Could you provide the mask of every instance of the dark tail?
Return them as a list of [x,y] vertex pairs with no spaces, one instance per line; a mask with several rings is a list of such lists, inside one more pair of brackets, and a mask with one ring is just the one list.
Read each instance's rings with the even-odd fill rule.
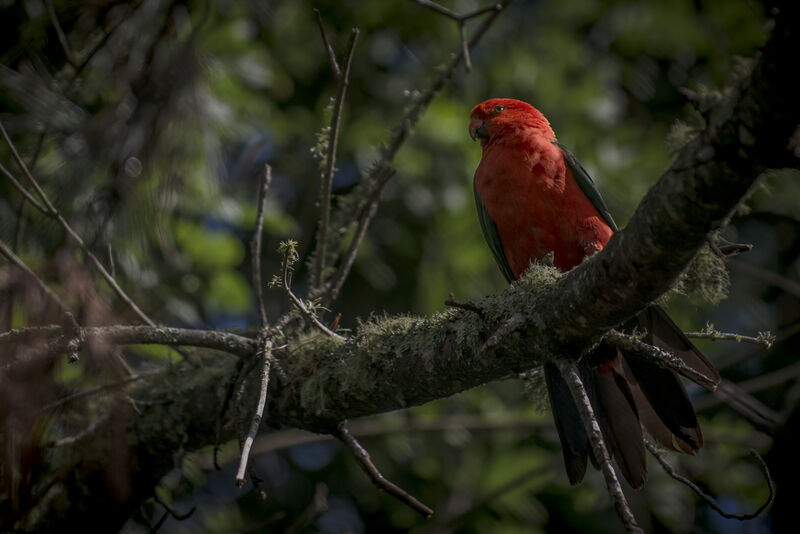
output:
[[[623,476],[633,488],[641,488],[647,477],[645,448],[643,442],[642,427],[655,439],[664,446],[690,454],[696,453],[702,445],[702,435],[692,406],[681,383],[675,374],[632,354],[625,354],[613,345],[602,343],[597,349],[579,363],[579,369],[609,452],[615,458]],[[545,375],[556,427],[561,441],[567,474],[571,484],[578,484],[584,477],[588,457],[596,464],[576,406],[567,385],[554,364],[548,362],[545,366]],[[660,308],[652,306],[640,314],[638,319],[648,332],[647,341],[668,350],[683,360],[691,368],[718,382],[719,374]]]

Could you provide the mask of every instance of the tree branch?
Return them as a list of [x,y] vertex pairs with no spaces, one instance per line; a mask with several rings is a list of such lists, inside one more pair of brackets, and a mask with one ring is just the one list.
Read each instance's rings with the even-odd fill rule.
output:
[[268,320],[263,295],[263,287],[261,275],[261,251],[264,215],[266,206],[267,192],[271,182],[271,168],[269,164],[265,165],[264,174],[260,185],[258,197],[258,207],[255,227],[251,242],[252,270],[252,279],[257,302],[260,324],[261,328],[266,328],[268,324]]
[[625,532],[643,534],[643,530],[638,525],[625,496],[612,464],[610,454],[604,441],[600,427],[583,383],[579,376],[574,361],[556,360],[559,370],[569,388],[574,402],[578,409],[591,445],[594,457],[597,461],[606,483],[608,493],[612,500],[615,509],[625,528]]
[[[334,71],[338,78],[337,92],[333,106],[329,130],[324,170],[321,177],[319,198],[320,216],[317,238],[317,247],[315,252],[314,275],[313,283],[315,287],[322,287],[327,251],[327,237],[330,219],[331,197],[333,178],[343,106],[349,84],[350,67],[359,32],[358,28],[352,28],[345,55],[344,65],[342,71],[338,73]],[[328,47],[330,47],[323,29],[323,39]],[[320,28],[323,28],[320,20]]]

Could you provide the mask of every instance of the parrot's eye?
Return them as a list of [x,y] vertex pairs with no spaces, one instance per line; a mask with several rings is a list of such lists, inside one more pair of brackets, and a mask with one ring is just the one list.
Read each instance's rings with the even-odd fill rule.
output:
[[504,106],[500,105],[496,105],[493,109],[494,114],[498,114],[505,110]]

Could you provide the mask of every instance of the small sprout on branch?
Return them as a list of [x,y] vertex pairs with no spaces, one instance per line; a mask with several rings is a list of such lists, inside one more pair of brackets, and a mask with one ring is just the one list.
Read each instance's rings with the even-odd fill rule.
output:
[[364,472],[368,475],[375,486],[391,495],[422,515],[423,517],[428,518],[432,517],[434,511],[429,507],[418,500],[407,492],[384,477],[373,463],[369,454],[356,438],[349,431],[346,426],[346,422],[341,422],[332,434],[346,445]]
[[292,292],[291,287],[291,279],[294,266],[299,258],[297,251],[297,242],[291,239],[280,242],[278,251],[283,255],[282,268],[282,284],[284,291],[297,309],[299,311],[319,329],[324,333],[339,340],[343,340],[344,338],[332,331],[320,321],[316,314],[318,306],[311,303],[305,303]]
[[720,340],[731,340],[740,343],[744,342],[758,345],[763,347],[764,349],[769,350],[776,340],[776,336],[769,331],[765,331],[759,332],[757,336],[748,336],[736,333],[725,333],[716,329],[713,324],[709,322],[703,330],[698,332],[686,332],[685,335],[690,338],[701,339],[708,339],[713,341]]

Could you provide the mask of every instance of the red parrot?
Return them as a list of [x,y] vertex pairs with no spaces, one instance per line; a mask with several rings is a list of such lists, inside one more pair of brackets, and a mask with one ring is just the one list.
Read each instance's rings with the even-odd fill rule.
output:
[[[509,282],[519,278],[534,260],[540,260],[552,250],[554,266],[565,272],[581,263],[584,257],[603,249],[617,228],[591,178],[570,152],[558,142],[548,120],[533,106],[514,99],[490,99],[476,106],[471,112],[469,130],[471,138],[481,140],[482,157],[474,178],[475,199],[482,230],[500,268]],[[681,383],[674,373],[605,342],[579,362],[579,368],[608,448],[629,484],[635,488],[642,487],[647,476],[642,427],[664,447],[694,455],[702,445],[702,436],[693,408]],[[572,485],[583,480],[591,448],[576,406],[567,385],[554,363],[548,362],[544,367],[550,402],[563,453],[567,475]],[[646,340],[675,354],[690,368],[719,383],[719,373],[658,306],[650,306],[638,315],[638,325],[647,331]]]

